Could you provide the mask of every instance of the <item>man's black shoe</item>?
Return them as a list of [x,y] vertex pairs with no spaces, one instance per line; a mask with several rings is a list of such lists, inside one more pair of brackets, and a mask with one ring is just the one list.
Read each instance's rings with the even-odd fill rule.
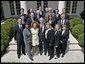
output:
[[60,57],[64,57],[64,53],[63,55]]
[[43,54],[46,55],[46,52]]
[[60,56],[61,55],[57,55],[58,59]]
[[22,54],[26,55],[26,53],[24,53]]
[[20,59],[20,55],[18,55],[19,60]]
[[39,54],[42,55],[42,53]]
[[34,61],[33,57],[32,59],[31,57],[30,60]]

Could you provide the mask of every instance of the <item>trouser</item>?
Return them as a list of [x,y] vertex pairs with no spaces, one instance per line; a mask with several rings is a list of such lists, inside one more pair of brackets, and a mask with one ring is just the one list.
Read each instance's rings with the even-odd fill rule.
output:
[[25,43],[26,48],[28,57],[31,58],[32,58],[32,54],[31,51],[32,47],[29,43]]
[[42,53],[43,53],[44,45],[43,47],[44,43],[43,41],[40,41],[39,46],[39,52]]
[[49,46],[48,51],[48,52],[51,58],[52,57],[54,56],[54,46],[52,45],[53,46]]
[[46,42],[44,44],[44,51],[47,55],[47,51],[49,56],[49,50],[50,52],[49,48],[49,44],[50,43]]
[[55,48],[57,49],[55,51],[57,52],[55,53],[58,57],[60,54],[60,47],[59,46]]
[[62,46],[61,48],[61,52],[64,56],[67,46],[67,42],[64,42],[60,45]]
[[24,55],[25,52],[25,45],[23,41],[22,42],[18,41],[17,42],[17,54],[20,55],[21,55],[21,50]]

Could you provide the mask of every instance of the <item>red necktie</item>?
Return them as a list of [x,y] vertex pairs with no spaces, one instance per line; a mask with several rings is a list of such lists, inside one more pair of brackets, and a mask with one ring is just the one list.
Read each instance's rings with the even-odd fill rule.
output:
[[20,27],[21,31],[23,30],[22,26]]
[[41,32],[43,29],[43,25],[41,25]]
[[62,21],[62,27],[63,25],[63,19]]

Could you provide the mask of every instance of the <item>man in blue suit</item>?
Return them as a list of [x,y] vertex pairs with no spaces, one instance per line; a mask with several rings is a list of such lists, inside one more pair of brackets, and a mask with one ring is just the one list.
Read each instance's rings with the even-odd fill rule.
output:
[[22,52],[22,54],[26,55],[25,52],[25,45],[23,39],[23,32],[22,19],[20,18],[18,19],[18,23],[14,28],[14,39],[17,44],[17,54],[19,59],[21,55],[21,50]]
[[61,18],[62,19],[58,20],[58,25],[59,23],[61,30],[62,28],[63,27],[61,26],[66,25],[69,30],[70,25],[69,22],[69,20],[67,19],[65,19],[65,14],[61,14]]
[[41,17],[40,12],[41,11],[37,10],[35,16],[36,21],[39,23],[40,23],[39,20],[42,16]]

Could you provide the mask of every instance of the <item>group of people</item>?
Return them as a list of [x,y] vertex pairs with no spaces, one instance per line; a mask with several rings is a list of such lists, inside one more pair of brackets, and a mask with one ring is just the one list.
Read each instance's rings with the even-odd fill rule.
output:
[[21,14],[18,17],[17,24],[14,28],[14,37],[15,41],[17,44],[17,54],[19,59],[21,55],[21,51],[22,53],[22,54],[26,55],[26,51],[28,56],[31,60],[34,60],[33,57],[34,56],[38,55],[38,52],[41,56],[43,53],[43,51],[46,56],[47,54],[48,53],[49,58],[50,56],[49,60],[51,60],[54,56],[55,54],[57,57],[61,57],[60,56],[61,53],[63,58],[64,57],[67,45],[67,43],[69,36],[69,25],[70,27],[69,20],[69,15],[66,14],[66,11],[64,7],[62,10],[62,14],[57,13],[60,11],[57,8],[54,13],[53,11],[52,13],[52,8],[47,8],[46,6],[45,11],[42,11],[42,7],[40,5],[39,7],[39,11],[38,9],[35,13],[33,10],[34,9],[30,9],[28,13],[29,14],[24,14],[24,10],[22,7],[20,10]]

